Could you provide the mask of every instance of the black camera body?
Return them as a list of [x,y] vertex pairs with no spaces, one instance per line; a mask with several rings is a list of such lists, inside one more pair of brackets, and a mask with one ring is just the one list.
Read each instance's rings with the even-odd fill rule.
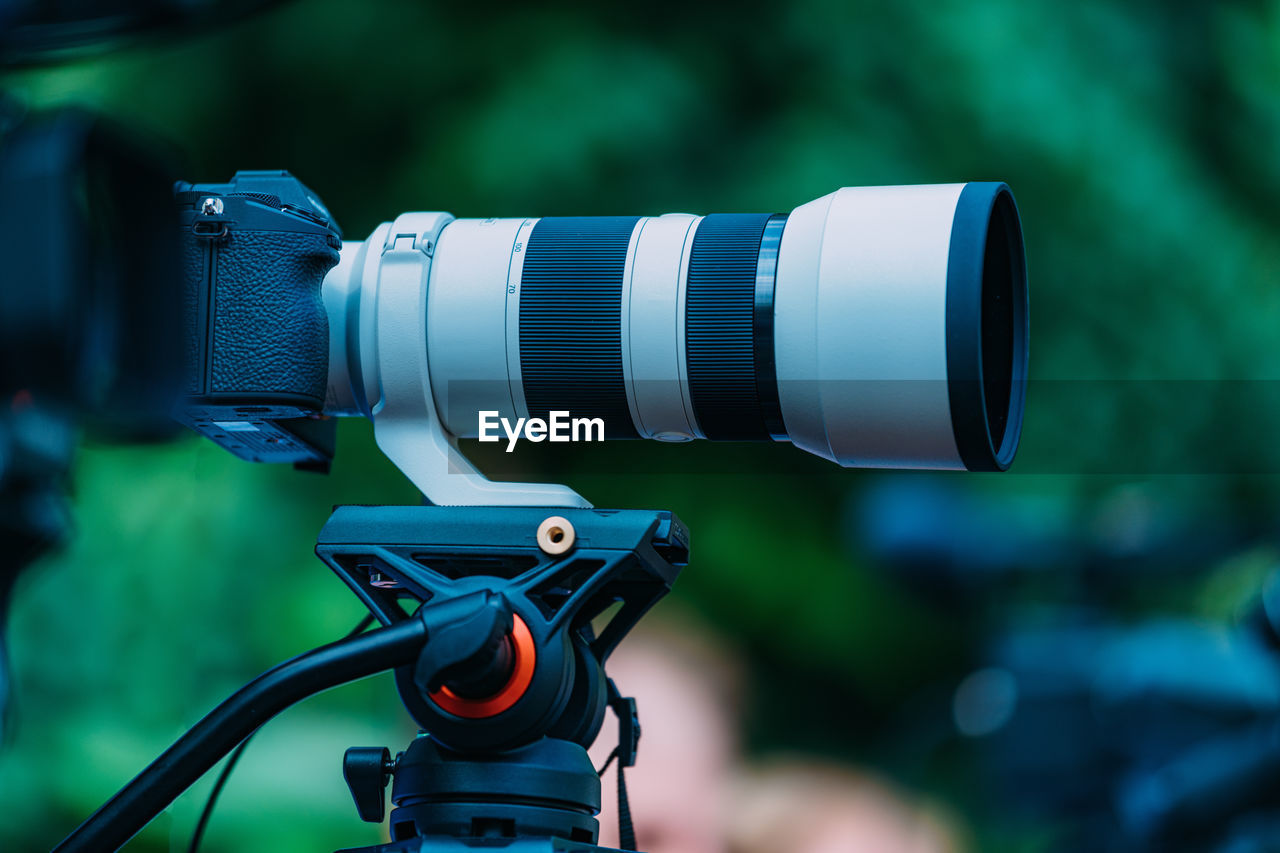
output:
[[184,318],[187,329],[184,390],[175,417],[243,459],[260,462],[290,462],[302,467],[326,469],[333,455],[334,422],[322,417],[328,373],[328,326],[320,290],[326,273],[338,262],[342,233],[316,194],[286,171],[240,171],[227,184],[176,184],[180,223]]

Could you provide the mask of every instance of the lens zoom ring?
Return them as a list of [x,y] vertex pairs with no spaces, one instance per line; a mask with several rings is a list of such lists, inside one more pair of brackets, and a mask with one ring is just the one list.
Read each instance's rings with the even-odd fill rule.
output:
[[701,431],[710,440],[766,440],[770,439],[757,389],[753,324],[757,281],[757,266],[762,236],[770,214],[712,214],[704,217],[697,227],[690,256],[686,301],[686,361],[691,402]]
[[621,299],[627,251],[638,217],[548,217],[540,219],[532,230],[525,253],[520,289],[520,359],[523,389],[530,417],[547,418],[551,410],[569,411],[573,417],[603,418],[606,438],[638,438],[629,412],[624,381],[621,346]]

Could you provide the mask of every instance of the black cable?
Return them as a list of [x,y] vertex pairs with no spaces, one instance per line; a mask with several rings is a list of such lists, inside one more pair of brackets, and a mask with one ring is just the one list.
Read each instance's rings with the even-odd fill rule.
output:
[[[262,728],[258,728],[244,739],[228,759],[211,790],[198,822],[194,830],[188,849],[188,853],[197,853],[208,824],[219,797],[231,774],[252,740]],[[354,628],[345,635],[345,640],[364,632],[374,621],[373,614],[366,614]]]
[[171,802],[266,721],[297,702],[326,689],[415,661],[426,639],[427,629],[423,619],[415,618],[333,643],[295,657],[267,671],[216,707],[57,846],[54,853],[100,853],[119,849]]
[[246,737],[231,755],[223,769],[210,793],[195,829],[187,853],[197,853],[210,817],[220,794],[234,768],[259,729]]

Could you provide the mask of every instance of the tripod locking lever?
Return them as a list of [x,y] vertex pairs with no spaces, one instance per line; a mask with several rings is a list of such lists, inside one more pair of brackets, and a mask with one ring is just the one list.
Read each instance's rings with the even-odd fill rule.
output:
[[501,595],[481,591],[435,605],[427,605],[423,612],[429,639],[419,656],[414,673],[414,682],[424,693],[434,693],[446,685],[459,694],[478,698],[497,691],[510,677],[513,660],[509,638],[513,629],[513,613],[510,605]]
[[381,823],[385,815],[385,789],[394,765],[388,749],[384,747],[352,747],[345,752],[343,763],[343,774],[352,795],[360,818],[366,822]]

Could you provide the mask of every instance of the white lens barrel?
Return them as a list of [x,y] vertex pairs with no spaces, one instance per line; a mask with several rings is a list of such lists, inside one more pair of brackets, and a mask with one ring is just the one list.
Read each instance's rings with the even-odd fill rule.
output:
[[[791,214],[454,220],[440,230],[429,272],[425,342],[431,391],[440,421],[453,437],[476,437],[482,410],[513,421],[566,410],[572,418],[603,418],[607,437],[786,440],[843,466],[1001,470],[1009,466],[1019,441],[1027,371],[1027,294],[1021,230],[1012,195],[1003,183],[846,188],[795,209]],[[331,386],[358,385],[362,373],[355,364],[374,347],[342,310],[361,301],[359,280],[373,280],[378,261],[369,251],[345,252],[325,285],[334,340],[331,346]],[[368,413],[373,404],[357,390],[330,389],[331,409],[337,414]]]
[[[512,310],[508,290],[510,275],[520,273],[518,238],[526,220],[508,219],[464,219],[452,221],[441,233],[434,257],[428,287],[427,341],[429,370],[438,413],[452,435],[475,437],[479,411],[495,411],[508,420],[525,415],[512,394],[521,387],[518,374],[511,376],[508,315]],[[517,313],[510,318],[513,331],[518,331]]]
[[670,214],[641,220],[624,292],[623,309],[623,358],[629,404],[638,435],[666,441],[688,441],[702,436],[694,417],[687,387],[684,339],[684,295],[689,253],[699,217],[683,214]]

